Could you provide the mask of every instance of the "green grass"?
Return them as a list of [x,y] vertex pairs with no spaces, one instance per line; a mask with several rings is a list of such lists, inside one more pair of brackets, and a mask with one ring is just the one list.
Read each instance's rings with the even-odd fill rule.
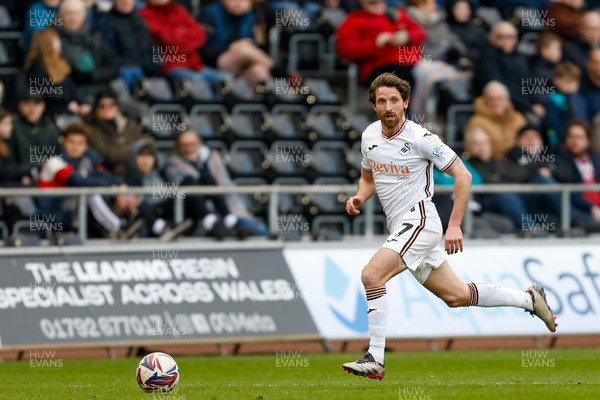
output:
[[176,357],[181,371],[181,378],[177,390],[169,395],[146,394],[140,390],[134,378],[137,359],[99,360],[64,360],[61,367],[31,367],[29,361],[0,363],[0,399],[52,399],[69,400],[90,399],[157,400],[161,399],[182,400],[343,400],[356,399],[365,400],[402,399],[429,400],[454,399],[533,399],[537,400],[558,399],[600,399],[600,349],[562,349],[548,351],[546,358],[539,357],[531,363],[544,363],[545,367],[523,367],[522,351],[475,351],[388,353],[386,358],[387,376],[382,382],[349,375],[343,372],[340,363],[354,359],[360,354],[302,354],[297,367],[277,367],[276,355],[224,357]]

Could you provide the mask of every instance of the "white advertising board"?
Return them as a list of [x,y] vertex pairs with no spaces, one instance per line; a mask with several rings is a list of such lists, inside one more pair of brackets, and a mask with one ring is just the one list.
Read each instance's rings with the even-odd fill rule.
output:
[[[547,289],[549,302],[557,315],[558,333],[600,333],[600,246],[568,244],[545,244],[527,246],[503,245],[465,247],[465,252],[448,257],[448,261],[458,276],[468,282],[486,281],[516,289],[525,289],[533,282],[543,283]],[[284,255],[298,285],[296,289],[305,301],[321,335],[327,339],[368,338],[367,305],[360,278],[361,270],[378,248],[362,247],[343,249],[284,249]],[[389,297],[388,337],[433,337],[519,335],[541,335],[550,333],[541,321],[520,309],[467,307],[452,309],[418,283],[409,272],[405,271],[386,284]]]

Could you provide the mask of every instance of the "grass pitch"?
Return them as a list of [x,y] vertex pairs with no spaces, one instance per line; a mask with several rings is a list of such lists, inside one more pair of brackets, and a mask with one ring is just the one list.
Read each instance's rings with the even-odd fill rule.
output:
[[511,399],[600,399],[600,349],[561,349],[557,350],[491,351],[473,351],[388,353],[386,357],[387,376],[382,382],[350,375],[342,371],[341,363],[359,358],[360,354],[299,354],[293,352],[256,356],[216,357],[176,357],[182,376],[177,388],[172,394],[146,394],[139,388],[134,377],[138,359],[98,360],[69,360],[32,364],[28,361],[0,363],[1,388],[0,399],[38,399],[77,400],[81,399],[140,400],[343,400],[355,399],[366,400],[421,400],[466,399],[504,400]]

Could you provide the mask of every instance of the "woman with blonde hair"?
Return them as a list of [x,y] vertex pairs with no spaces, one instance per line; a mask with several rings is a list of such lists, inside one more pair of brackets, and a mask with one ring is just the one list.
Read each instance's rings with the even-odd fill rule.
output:
[[56,29],[49,28],[35,32],[25,62],[24,68],[28,82],[29,96],[43,98],[46,103],[46,114],[50,115],[67,113],[86,114],[91,110],[90,104],[83,104],[77,99],[75,83],[73,79],[71,67],[61,55],[61,41]]

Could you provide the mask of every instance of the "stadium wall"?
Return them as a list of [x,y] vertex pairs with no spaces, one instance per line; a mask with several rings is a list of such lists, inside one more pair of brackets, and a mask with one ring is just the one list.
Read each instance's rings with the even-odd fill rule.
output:
[[[0,258],[0,351],[39,347],[112,347],[167,343],[222,343],[310,339],[343,340],[367,338],[366,303],[360,281],[360,271],[380,244],[359,242],[325,243],[273,243],[269,242],[221,243],[180,242],[175,244],[146,244],[123,246],[91,246],[66,248],[3,249]],[[468,242],[464,253],[448,257],[455,271],[466,281],[488,281],[509,287],[524,289],[533,281],[543,282],[549,290],[549,301],[556,311],[559,334],[600,334],[600,328],[600,241],[596,239],[573,240],[528,240],[500,242]],[[420,286],[408,272],[387,283],[390,305],[388,334],[392,338],[423,338],[539,336],[549,334],[543,324],[522,311],[504,308],[490,309],[470,308],[451,309]]]

